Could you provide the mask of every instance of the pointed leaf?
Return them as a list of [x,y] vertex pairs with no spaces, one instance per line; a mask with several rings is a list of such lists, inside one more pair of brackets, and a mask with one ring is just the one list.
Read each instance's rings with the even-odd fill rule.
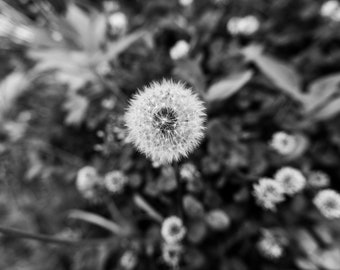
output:
[[288,64],[283,62],[268,55],[262,54],[262,47],[255,45],[251,45],[242,50],[242,53],[248,61],[252,61],[262,72],[266,76],[280,89],[289,95],[293,98],[299,101],[303,101],[304,97],[301,91],[301,78],[296,70]]
[[234,74],[214,84],[209,88],[207,93],[206,96],[206,100],[209,101],[222,100],[228,98],[234,94],[239,90],[252,78],[253,74],[253,72],[249,70],[246,70],[241,72],[237,74]]

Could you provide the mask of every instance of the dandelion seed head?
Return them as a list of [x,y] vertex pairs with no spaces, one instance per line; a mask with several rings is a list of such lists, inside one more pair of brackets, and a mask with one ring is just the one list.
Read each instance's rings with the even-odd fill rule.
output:
[[253,194],[258,204],[264,208],[270,210],[275,211],[276,209],[276,205],[281,202],[284,201],[284,191],[281,185],[276,181],[272,179],[268,178],[261,178],[257,184],[254,184],[254,187]]
[[340,218],[340,194],[337,192],[333,190],[329,189],[324,189],[326,190],[319,191],[317,195],[315,197],[313,201],[315,205],[318,209],[326,218],[331,219]]
[[190,46],[188,42],[184,40],[178,40],[175,45],[170,49],[170,56],[173,60],[177,60],[185,57],[188,55],[190,48]]
[[293,154],[297,147],[297,140],[295,136],[291,135],[281,131],[282,132],[277,132],[274,134],[270,143],[271,147],[279,153],[283,155],[288,155]]
[[183,224],[182,220],[176,216],[170,216],[163,221],[161,230],[161,234],[166,243],[172,244],[180,242],[184,237],[186,233],[186,229]]
[[202,103],[194,93],[182,84],[167,80],[160,82],[155,82],[134,96],[126,113],[125,118],[126,124],[128,131],[128,141],[132,142],[140,152],[151,158],[154,163],[167,164],[174,161],[178,161],[181,157],[185,157],[196,148],[203,137],[204,133],[205,109]]
[[112,171],[106,174],[104,180],[104,184],[107,190],[113,193],[118,193],[122,192],[127,182],[127,177],[120,171],[114,170],[116,171]]
[[85,198],[90,200],[95,199],[97,193],[96,192],[96,188],[98,187],[99,181],[99,177],[95,168],[91,166],[85,166],[78,171],[76,182],[76,186],[78,190],[82,195]]
[[302,173],[298,170],[294,168],[290,167],[284,167],[279,170],[276,173],[274,178],[282,187],[285,193],[289,195],[292,195],[300,191],[305,187],[306,183],[306,179]]
[[340,5],[338,1],[334,0],[330,0],[323,3],[322,7],[321,5],[320,14],[324,17],[330,19],[334,21],[340,21]]
[[329,176],[325,173],[321,171],[312,171],[308,177],[308,184],[310,187],[317,188],[324,188],[330,185],[330,180]]
[[173,243],[175,244],[164,243],[162,247],[162,258],[164,262],[168,265],[172,267],[176,267],[179,265],[182,253],[183,253],[183,248],[181,244]]

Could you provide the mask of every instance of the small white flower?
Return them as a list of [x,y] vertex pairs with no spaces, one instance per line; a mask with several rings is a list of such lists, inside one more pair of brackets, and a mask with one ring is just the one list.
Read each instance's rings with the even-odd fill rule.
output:
[[334,0],[330,0],[323,3],[322,7],[321,5],[320,14],[324,17],[330,19],[334,21],[340,21],[340,5],[338,1]]
[[284,167],[279,170],[276,173],[274,178],[282,187],[285,193],[289,195],[292,195],[300,191],[305,187],[306,183],[306,179],[302,173],[298,170],[294,168],[290,167]]
[[297,140],[295,136],[287,134],[286,132],[276,132],[273,136],[271,141],[270,143],[271,147],[277,151],[279,153],[283,155],[288,155],[293,154],[297,147]]
[[173,60],[177,60],[183,58],[184,58],[187,56],[190,49],[190,46],[188,42],[184,40],[178,40],[175,45],[170,49],[170,55]]
[[331,219],[340,218],[340,194],[337,192],[333,190],[329,189],[324,189],[326,190],[319,191],[317,195],[315,197],[313,201],[315,205],[323,215],[327,218]]
[[95,168],[91,166],[85,166],[78,171],[76,182],[76,186],[78,190],[83,196],[85,198],[90,200],[95,199],[96,195],[96,188],[98,187],[99,183],[99,177]]
[[186,156],[198,146],[204,134],[205,109],[202,103],[195,94],[181,83],[177,83],[170,80],[164,80],[161,82],[155,82],[141,91],[130,101],[130,105],[126,113],[125,117],[128,134],[128,140],[134,144],[138,150],[150,157],[152,161],[161,164],[167,164]]
[[123,268],[127,270],[131,270],[137,267],[138,259],[135,252],[130,250],[131,251],[128,251],[124,252],[120,259],[120,264]]
[[258,249],[264,257],[266,257],[270,259],[276,259],[280,258],[283,254],[284,252],[284,248],[279,238],[275,236],[276,235],[269,230],[263,230],[262,235],[260,239],[257,244]]
[[174,244],[164,243],[162,246],[162,257],[165,263],[172,267],[178,267],[178,266],[180,262],[181,256],[183,252],[183,248],[182,245],[176,243]]
[[191,163],[184,163],[180,168],[180,177],[185,180],[190,181],[194,180],[196,178],[200,178],[200,174],[196,167]]
[[268,178],[261,178],[257,184],[254,184],[254,189],[253,194],[258,204],[266,209],[274,211],[276,210],[276,205],[281,202],[284,201],[284,191],[281,185],[276,181],[272,179]]
[[179,0],[179,3],[183,6],[188,6],[192,4],[193,2],[193,0]]
[[108,22],[110,26],[112,33],[117,35],[118,34],[123,34],[126,32],[128,25],[128,21],[127,16],[123,13],[118,11],[112,14],[108,17]]
[[104,184],[107,189],[108,190],[113,193],[121,193],[124,188],[127,182],[127,177],[120,171],[111,171],[105,175],[104,182]]
[[330,185],[330,180],[329,176],[325,173],[321,171],[312,171],[308,177],[308,184],[310,187],[317,188],[324,188]]
[[186,233],[186,228],[185,228],[181,219],[175,216],[172,216],[167,218],[163,221],[161,230],[161,234],[166,243],[172,244],[180,242],[184,237]]
[[247,15],[249,16],[241,17],[234,17],[229,20],[226,27],[227,27],[228,32],[233,35],[240,35],[238,34],[247,35],[251,35],[258,31],[260,24],[258,18],[252,15]]

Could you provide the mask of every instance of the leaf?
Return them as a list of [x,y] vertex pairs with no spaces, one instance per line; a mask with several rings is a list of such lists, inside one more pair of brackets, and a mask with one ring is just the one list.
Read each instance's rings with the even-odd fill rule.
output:
[[0,120],[6,112],[6,111],[11,108],[17,97],[25,90],[28,85],[28,80],[27,76],[23,73],[19,71],[15,71],[7,76],[4,80],[0,82]]
[[249,70],[246,70],[241,72],[237,74],[234,74],[212,85],[208,90],[206,96],[206,100],[212,102],[210,101],[222,100],[230,97],[243,87],[252,77],[253,76],[253,72]]
[[315,258],[319,265],[322,269],[331,270],[338,270],[340,265],[340,249],[338,248],[334,248],[332,249],[320,252]]
[[340,98],[337,98],[332,100],[322,108],[316,112],[312,115],[313,118],[319,120],[326,120],[331,118],[340,113]]
[[109,45],[107,55],[104,57],[107,59],[111,59],[115,58],[121,53],[131,46],[134,43],[143,37],[146,33],[143,31],[137,31],[133,33],[132,33],[129,35],[123,37],[117,41],[110,44]]
[[69,96],[67,101],[64,105],[65,110],[67,111],[67,115],[65,121],[66,124],[73,125],[79,125],[84,119],[89,105],[89,101],[86,98],[76,94],[73,94]]
[[68,218],[69,216],[69,218],[81,220],[89,223],[94,224],[110,231],[113,233],[118,235],[122,233],[122,228],[118,225],[117,224],[98,215],[91,213],[83,211],[77,210],[72,210],[74,211],[70,211]]
[[163,221],[164,217],[160,214],[148,203],[147,203],[145,199],[139,195],[134,195],[133,199],[135,204],[141,209],[145,211],[151,217],[157,221],[161,223]]
[[335,94],[340,92],[339,90],[340,78],[340,73],[336,73],[323,77],[319,78],[314,81],[309,85],[305,103],[305,108],[306,112],[309,112],[313,110],[323,104],[328,100]]
[[247,60],[253,62],[260,69],[262,73],[266,76],[280,89],[289,95],[296,100],[301,102],[305,98],[301,91],[301,78],[297,71],[293,68],[287,64],[283,62],[268,55],[263,54],[263,48],[258,45],[250,45],[242,50],[242,54],[244,55]]

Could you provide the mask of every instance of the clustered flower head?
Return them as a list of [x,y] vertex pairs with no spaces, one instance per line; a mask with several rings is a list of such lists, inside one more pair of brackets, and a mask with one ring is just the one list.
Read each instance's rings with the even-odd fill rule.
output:
[[334,21],[340,21],[340,5],[338,1],[336,0],[331,0],[323,3],[323,4],[321,7],[320,12],[321,16],[325,17]]
[[276,205],[281,202],[284,201],[284,190],[280,184],[276,181],[272,179],[268,178],[261,178],[258,183],[254,185],[254,189],[253,192],[255,198],[258,204],[266,209],[274,211],[276,210]]
[[279,131],[281,132],[277,132],[274,134],[270,143],[271,147],[279,153],[283,155],[289,155],[293,154],[297,147],[298,142],[296,137],[285,132]]
[[132,142],[136,147],[140,151],[152,159],[152,161],[161,164],[168,164],[174,161],[178,161],[181,157],[186,156],[196,148],[203,137],[204,133],[205,109],[202,102],[198,98],[190,89],[185,87],[184,84],[170,80],[164,80],[161,82],[155,82],[134,96],[126,113],[125,118],[128,131],[128,141]]
[[126,15],[122,12],[118,11],[118,12],[113,13],[108,17],[108,21],[112,34],[117,35],[121,35],[125,33],[127,29],[128,25],[128,20]]
[[304,188],[306,184],[306,180],[303,174],[298,170],[294,168],[290,167],[284,167],[282,168],[276,172],[274,179],[282,186],[284,193],[289,194],[287,195],[292,195],[300,191]]
[[324,188],[330,185],[330,180],[329,176],[325,173],[321,171],[312,171],[308,177],[308,185],[313,188]]
[[128,181],[127,182],[127,178],[121,171],[115,170],[106,174],[104,180],[104,184],[107,190],[113,193],[120,193],[124,188]]
[[176,267],[179,265],[182,253],[183,253],[183,247],[181,244],[175,243],[171,244],[167,243],[164,243],[162,246],[162,257],[164,262],[168,265],[172,267]]
[[235,35],[240,35],[238,34],[247,35],[251,35],[258,31],[260,24],[258,18],[252,15],[247,15],[249,16],[241,17],[234,17],[230,19],[227,23],[227,29],[230,34]]
[[161,234],[166,243],[171,244],[179,243],[184,237],[186,233],[186,229],[184,226],[183,222],[179,217],[175,216],[170,216],[163,221],[161,230]]
[[129,250],[124,252],[120,259],[120,264],[122,267],[123,268],[127,270],[131,270],[135,268],[136,268],[138,262],[138,258],[135,252],[131,250]]
[[180,173],[180,177],[184,180],[191,181],[195,179],[200,177],[200,173],[199,172],[195,166],[194,164],[188,162],[181,165],[179,173]]
[[319,191],[315,197],[313,201],[315,205],[318,209],[326,218],[331,219],[340,218],[340,194],[337,192],[333,190],[329,189],[324,189],[326,190]]
[[184,58],[188,55],[190,48],[190,46],[188,42],[184,40],[180,40],[175,43],[175,44],[170,50],[170,55],[173,60],[176,60]]
[[91,166],[85,166],[78,171],[76,182],[76,186],[78,190],[82,195],[84,198],[92,200],[95,199],[97,192],[96,194],[96,189],[100,183],[98,174],[95,168]]
[[260,239],[257,243],[257,247],[259,251],[263,256],[268,258],[271,259],[277,259],[283,256],[284,251],[283,238],[278,235],[277,235],[270,230],[266,229],[262,231],[262,234]]

